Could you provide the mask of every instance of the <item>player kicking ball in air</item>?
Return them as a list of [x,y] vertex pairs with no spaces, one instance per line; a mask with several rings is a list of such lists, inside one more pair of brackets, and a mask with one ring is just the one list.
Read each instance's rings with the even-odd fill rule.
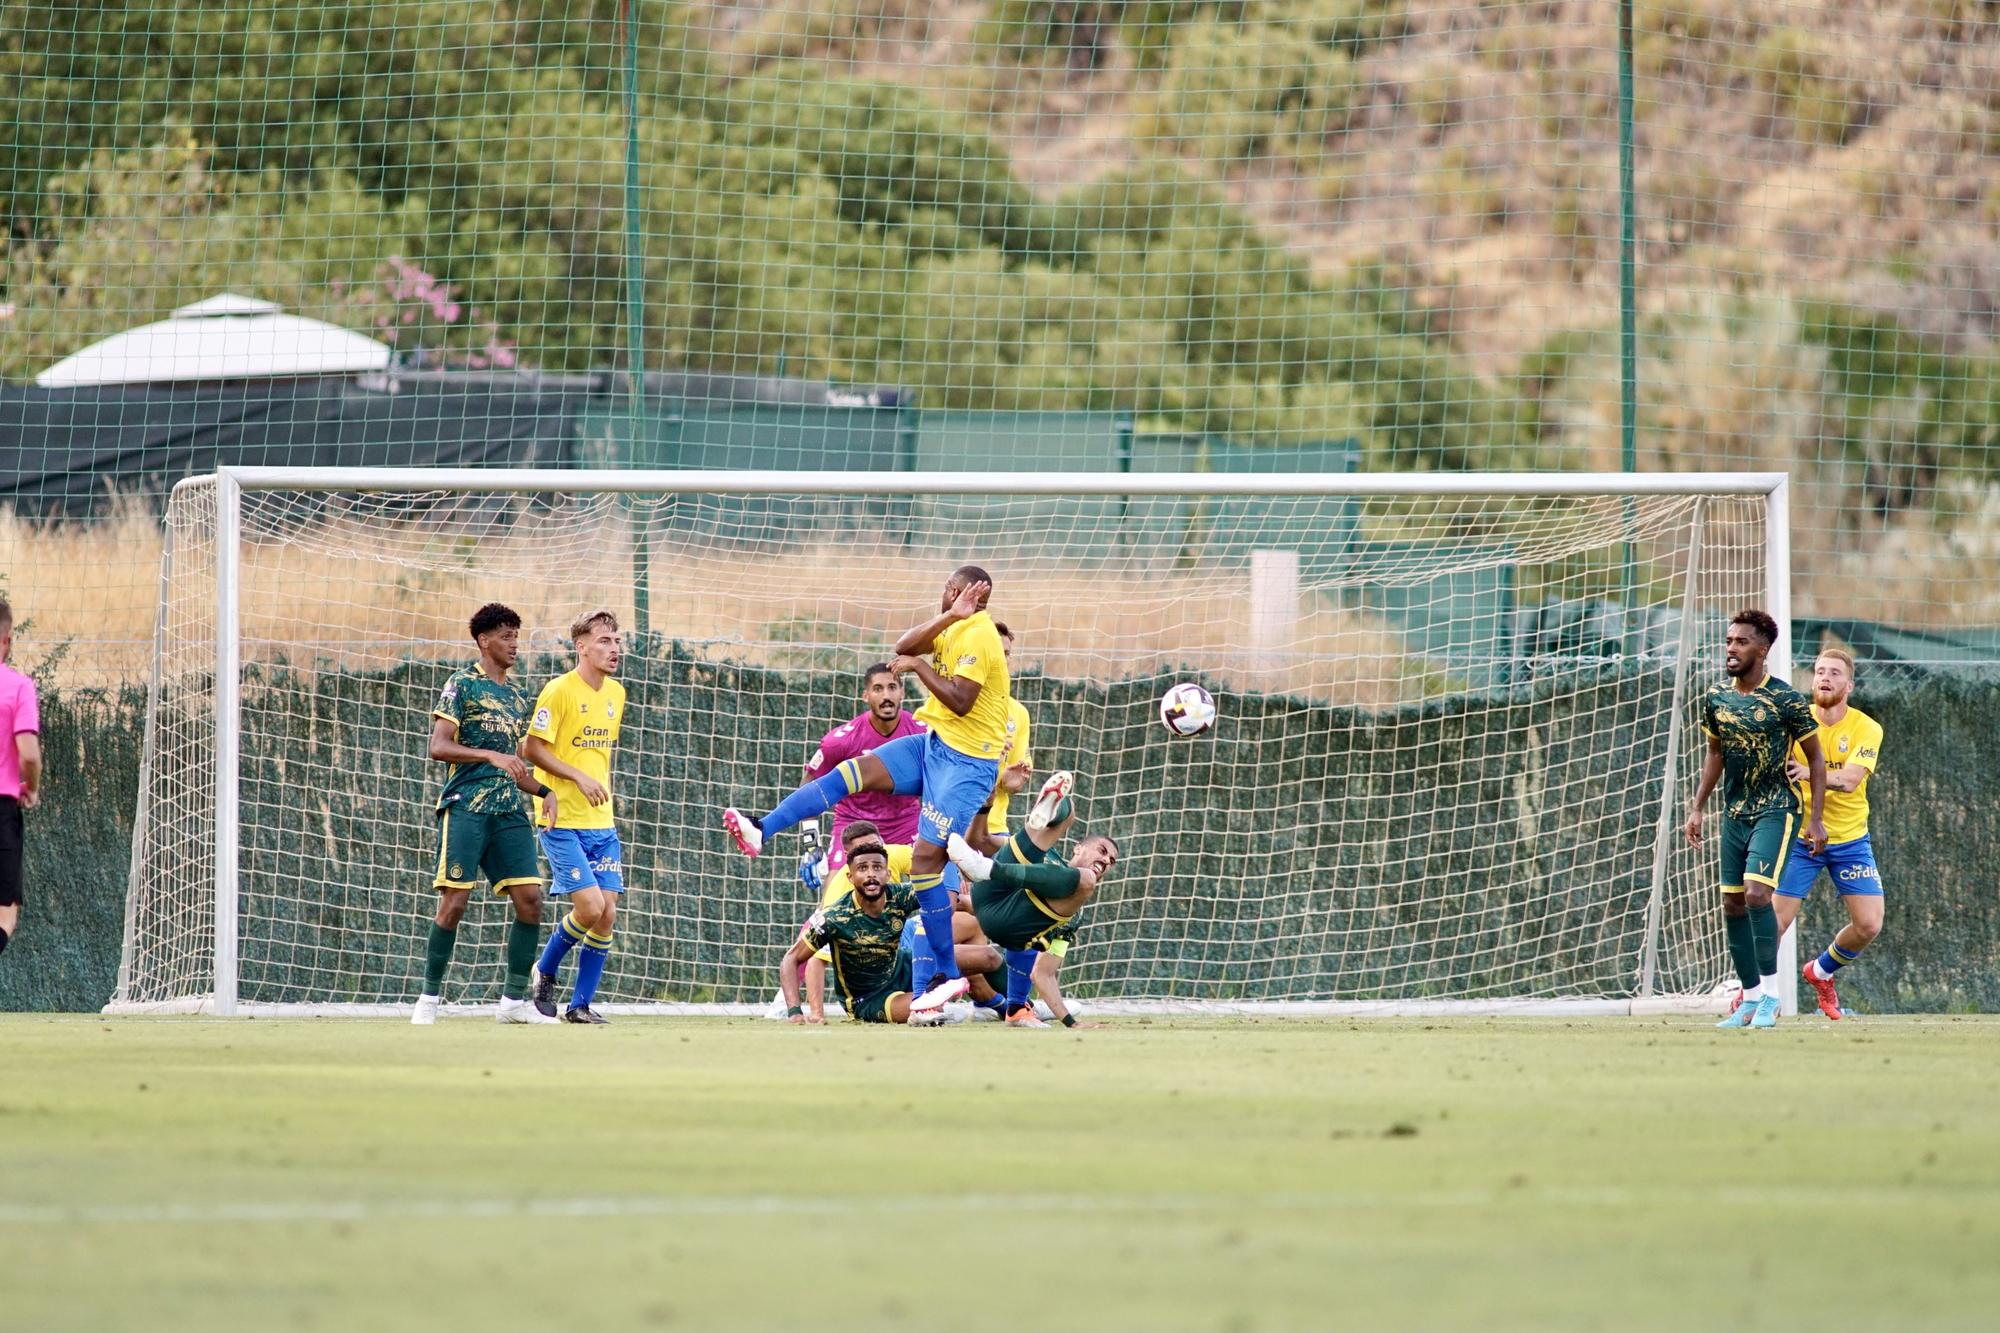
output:
[[[1847,702],[1854,688],[1854,661],[1850,653],[1838,648],[1823,650],[1815,661],[1813,695],[1818,744],[1826,766],[1825,822],[1828,840],[1822,853],[1801,842],[1795,845],[1782,873],[1774,901],[1780,935],[1791,927],[1823,869],[1827,872],[1850,918],[1821,955],[1805,964],[1802,977],[1815,993],[1821,1014],[1836,1021],[1843,1017],[1834,981],[1835,974],[1855,961],[1881,932],[1884,918],[1883,883],[1873,855],[1868,825],[1867,784],[1877,765],[1883,737],[1881,724]],[[1795,745],[1787,775],[1803,793],[1811,774],[1801,749]]]
[[529,724],[529,698],[509,676],[518,658],[520,617],[508,607],[494,602],[478,609],[468,627],[480,654],[478,663],[451,675],[433,711],[428,756],[449,766],[437,805],[439,848],[434,885],[440,896],[427,943],[424,987],[411,1018],[415,1025],[436,1023],[444,978],[455,946],[457,930],[482,869],[496,894],[510,898],[515,914],[506,934],[504,983],[496,1017],[502,1023],[554,1023],[527,999],[542,913],[542,882],[526,797],[539,794],[555,815],[552,789],[540,783],[517,752]]
[[1058,843],[1075,816],[1070,798],[1074,777],[1059,771],[1044,783],[1022,833],[1015,835],[997,855],[989,858],[974,850],[961,836],[952,836],[947,852],[972,886],[973,908],[982,931],[1004,954],[1007,972],[1006,1022],[1017,1027],[1047,1027],[1030,1005],[1038,956],[1061,934],[1094,893],[1121,855],[1117,843],[1107,835],[1089,835],[1079,842],[1066,865],[1048,865],[1043,858]]
[[1716,685],[1701,701],[1701,716],[1709,747],[1683,831],[1691,846],[1702,847],[1702,810],[1719,779],[1724,782],[1725,814],[1722,822],[1721,887],[1729,950],[1743,988],[1744,1002],[1717,1027],[1770,1029],[1776,1025],[1781,1000],[1776,977],[1779,929],[1771,901],[1799,826],[1800,798],[1787,777],[1787,759],[1795,741],[1808,768],[1809,796],[1802,840],[1817,855],[1827,844],[1822,814],[1826,777],[1817,736],[1818,725],[1806,696],[1768,673],[1765,662],[1777,636],[1776,622],[1760,609],[1739,611],[1726,630],[1723,665],[1730,680]]
[[615,676],[623,656],[619,627],[613,612],[604,609],[578,618],[569,631],[577,656],[577,668],[546,684],[538,699],[523,751],[555,795],[542,813],[540,841],[551,870],[550,897],[568,896],[571,910],[552,933],[533,976],[535,1007],[553,1017],[561,965],[571,948],[581,946],[576,983],[563,1021],[582,1025],[608,1022],[591,1008],[611,949],[613,925],[623,891],[622,848],[614,826],[610,768],[625,712],[625,690]]
[[998,782],[1008,740],[1010,681],[1000,636],[986,608],[992,589],[992,577],[976,565],[954,570],[945,584],[939,612],[904,633],[896,642],[892,671],[917,675],[930,697],[915,717],[929,728],[924,734],[899,738],[836,766],[833,772],[798,789],[763,819],[753,819],[733,808],[723,811],[723,826],[743,852],[756,857],[768,838],[819,815],[858,791],[922,797],[911,882],[924,924],[925,937],[943,982],[912,1001],[918,1011],[941,1008],[970,989],[954,957],[951,895],[959,874],[946,860],[944,848],[951,835],[964,833]]

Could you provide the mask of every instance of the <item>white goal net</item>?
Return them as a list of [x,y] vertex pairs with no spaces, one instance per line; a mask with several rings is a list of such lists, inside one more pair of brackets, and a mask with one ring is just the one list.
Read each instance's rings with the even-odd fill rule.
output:
[[[1117,835],[1125,858],[1081,918],[1064,981],[1086,1004],[1628,1007],[1704,997],[1728,974],[1709,867],[1678,838],[1678,814],[1702,757],[1692,715],[1732,611],[1763,604],[1786,623],[1782,479],[1774,476],[998,477],[839,474],[314,472],[246,469],[183,483],[172,496],[124,955],[113,1007],[383,1006],[411,1001],[420,989],[442,767],[425,758],[430,711],[448,674],[474,657],[465,622],[479,604],[504,601],[524,617],[523,681],[530,692],[572,665],[564,630],[580,611],[609,606],[627,627],[628,713],[613,772],[629,889],[601,996],[612,1005],[761,1003],[772,991],[778,957],[811,907],[790,836],[746,862],[718,827],[725,803],[766,810],[795,785],[820,736],[859,711],[860,676],[902,629],[932,613],[949,570],[973,560],[995,573],[992,609],[1014,632],[1013,690],[1031,715],[1034,768],[1076,771],[1083,825]],[[480,894],[462,927],[447,1000],[469,1004],[498,994],[506,906]],[[1180,678],[1206,683],[1222,710],[1212,734],[1179,740],[1160,727],[1154,700]]]

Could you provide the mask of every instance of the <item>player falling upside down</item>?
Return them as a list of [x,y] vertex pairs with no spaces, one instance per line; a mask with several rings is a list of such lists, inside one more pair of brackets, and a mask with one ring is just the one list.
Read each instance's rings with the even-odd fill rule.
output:
[[[1843,1016],[1834,982],[1834,974],[1854,961],[1879,936],[1884,920],[1883,886],[1870,841],[1866,786],[1878,763],[1884,731],[1878,722],[1847,702],[1855,685],[1853,656],[1841,649],[1826,649],[1816,658],[1813,685],[1818,744],[1826,766],[1825,824],[1828,842],[1820,853],[1801,841],[1795,845],[1781,877],[1774,901],[1780,935],[1791,927],[1822,870],[1827,872],[1850,919],[1819,957],[1808,962],[1801,972],[1826,1018],[1838,1020]],[[1786,772],[1803,796],[1811,775],[1802,750],[1795,746]]]
[[550,897],[568,897],[571,910],[552,932],[533,976],[533,998],[539,1011],[554,1016],[557,984],[563,961],[572,946],[582,946],[576,982],[564,1021],[581,1024],[605,1024],[592,1006],[611,949],[613,927],[624,888],[621,844],[613,823],[611,760],[625,716],[625,689],[615,676],[623,656],[617,617],[607,609],[581,616],[570,629],[578,666],[542,688],[524,746],[525,756],[536,766],[538,779],[556,793],[542,812],[540,842],[551,871]]
[[1044,783],[1022,833],[1014,836],[997,856],[987,857],[973,849],[962,836],[952,836],[947,852],[972,886],[972,902],[981,930],[1003,953],[1007,970],[1006,1022],[1016,1026],[1045,1027],[1030,1005],[1038,956],[1087,903],[1121,854],[1116,841],[1104,834],[1088,835],[1078,843],[1067,864],[1048,865],[1043,858],[1058,843],[1075,816],[1071,802],[1072,774],[1058,771]]
[[723,811],[723,825],[743,852],[755,857],[769,837],[822,813],[847,796],[865,790],[923,797],[911,877],[930,949],[944,983],[913,1001],[918,1010],[940,1008],[969,989],[954,957],[951,894],[959,874],[946,860],[944,846],[953,833],[963,834],[997,783],[1007,744],[1010,686],[1003,649],[987,607],[992,578],[976,565],[955,569],[945,584],[939,613],[906,631],[895,643],[894,672],[916,674],[931,696],[916,716],[929,731],[889,742],[873,752],[839,764],[832,773],[800,788],[762,819],[753,819],[732,808]]
[[496,1018],[505,1023],[552,1023],[527,1000],[542,910],[542,882],[526,795],[554,796],[517,753],[529,723],[529,697],[509,678],[518,656],[520,617],[508,607],[494,602],[478,609],[468,627],[480,654],[479,663],[451,675],[433,712],[428,757],[449,765],[437,806],[440,850],[433,884],[440,896],[428,939],[424,987],[411,1019],[418,1026],[435,1023],[456,933],[482,869],[496,893],[511,898],[515,916],[507,931],[505,979]]
[[1745,1002],[1716,1026],[1770,1028],[1776,1024],[1780,1002],[1776,975],[1779,929],[1771,902],[1798,827],[1800,801],[1786,775],[1787,757],[1795,740],[1808,766],[1809,797],[1803,839],[1816,853],[1825,847],[1826,835],[1821,813],[1826,778],[1811,706],[1805,695],[1768,674],[1765,661],[1777,637],[1777,625],[1767,613],[1752,609],[1739,612],[1728,627],[1724,646],[1725,668],[1730,680],[1714,687],[1701,701],[1701,715],[1709,749],[1683,831],[1692,846],[1702,846],[1702,811],[1719,778],[1724,779],[1725,813],[1722,823],[1721,886],[1730,953],[1744,988]]
[[[908,954],[901,945],[905,924],[919,912],[914,894],[906,885],[891,885],[888,880],[888,849],[879,842],[862,840],[851,847],[845,871],[854,886],[844,899],[818,911],[780,963],[780,987],[790,1022],[823,1023],[823,1008],[816,1004],[809,1010],[800,1001],[799,968],[819,949],[828,949],[834,976],[846,1000],[850,1016],[860,1022],[905,1023],[923,1016],[912,1012]],[[979,963],[997,963],[997,958],[980,956]]]

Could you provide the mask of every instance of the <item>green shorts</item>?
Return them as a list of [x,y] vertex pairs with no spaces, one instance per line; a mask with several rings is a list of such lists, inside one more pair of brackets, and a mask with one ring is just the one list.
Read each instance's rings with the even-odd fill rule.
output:
[[975,914],[982,930],[993,944],[1008,950],[1044,949],[1052,935],[1067,923],[1067,919],[1050,910],[1035,894],[1026,889],[1000,886],[989,880],[973,885],[972,900]]
[[495,892],[503,895],[516,886],[543,884],[533,827],[525,812],[485,814],[458,809],[447,809],[439,813],[439,855],[433,887],[442,890],[474,889],[482,869]]
[[1750,881],[1775,888],[1781,877],[1785,861],[1799,824],[1797,812],[1772,810],[1740,820],[1725,815],[1722,822],[1721,885],[1723,893],[1741,893]]
[[912,988],[912,961],[909,952],[899,952],[893,973],[886,984],[864,996],[853,998],[848,1005],[849,1016],[856,1021],[872,1023],[888,1023],[894,1021],[890,1011],[893,998],[900,994],[907,995]]

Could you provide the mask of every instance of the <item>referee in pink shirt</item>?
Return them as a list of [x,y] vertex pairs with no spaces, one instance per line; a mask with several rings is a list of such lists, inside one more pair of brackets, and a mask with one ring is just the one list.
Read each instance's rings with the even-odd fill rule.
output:
[[10,603],[0,598],[0,739],[0,800],[0,954],[18,928],[23,892],[24,812],[38,805],[43,766],[39,732],[39,706],[34,682],[9,665],[13,643],[13,612]]

